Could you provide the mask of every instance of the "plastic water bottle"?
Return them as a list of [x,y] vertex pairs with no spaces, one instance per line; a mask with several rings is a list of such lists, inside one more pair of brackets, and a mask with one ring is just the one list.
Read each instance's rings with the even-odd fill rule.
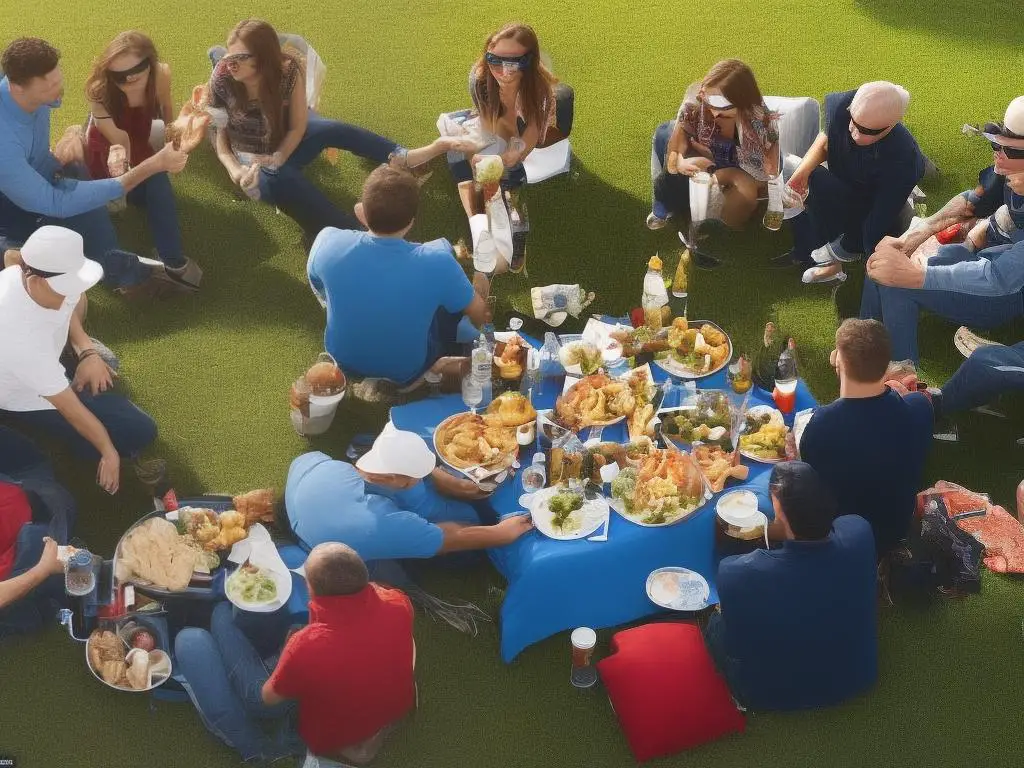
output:
[[564,374],[564,369],[561,365],[559,354],[559,345],[556,335],[550,331],[545,334],[545,342],[539,354],[539,370],[540,380],[537,390],[538,394],[545,394],[555,391],[551,388],[556,386],[556,380]]
[[518,195],[509,198],[509,204],[512,238],[512,255],[509,268],[512,273],[520,273],[525,266],[527,241],[530,229],[529,219],[525,203],[518,199]]
[[480,386],[489,385],[491,380],[493,352],[487,339],[484,332],[482,330],[475,344],[471,354],[471,374],[473,378]]
[[791,337],[779,358],[776,368],[773,397],[779,410],[786,414],[793,412],[795,405],[795,393],[798,381],[798,375],[795,342]]
[[662,272],[663,265],[659,256],[655,255],[648,261],[648,268],[644,278],[641,305],[644,311],[644,324],[654,331],[662,330],[662,308],[669,303],[668,296]]

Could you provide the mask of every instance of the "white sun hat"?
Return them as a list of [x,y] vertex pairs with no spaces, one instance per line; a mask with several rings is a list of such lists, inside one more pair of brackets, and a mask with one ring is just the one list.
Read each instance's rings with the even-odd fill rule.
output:
[[435,456],[421,437],[413,432],[397,430],[390,421],[375,441],[371,449],[357,461],[356,467],[365,472],[373,474],[393,474],[422,479],[431,473],[436,465]]
[[83,238],[80,234],[67,228],[46,224],[33,232],[21,248],[21,258],[24,265],[48,275],[46,279],[52,289],[63,296],[78,296],[94,286],[103,276],[103,269],[100,263],[85,258]]

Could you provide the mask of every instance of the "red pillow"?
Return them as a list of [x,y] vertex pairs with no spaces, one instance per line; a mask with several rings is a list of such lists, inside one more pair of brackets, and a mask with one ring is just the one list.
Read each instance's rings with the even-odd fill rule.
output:
[[653,623],[616,633],[612,640],[613,654],[596,664],[635,759],[644,761],[678,752],[716,739],[733,731],[743,732],[746,722],[736,707],[706,648],[699,627],[689,623]]

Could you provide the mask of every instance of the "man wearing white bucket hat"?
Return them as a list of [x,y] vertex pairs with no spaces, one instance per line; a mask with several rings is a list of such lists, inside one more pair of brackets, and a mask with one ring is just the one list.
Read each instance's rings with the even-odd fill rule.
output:
[[[67,442],[75,453],[90,460],[98,460],[97,482],[111,494],[119,488],[120,456],[134,457],[156,437],[156,426],[152,419],[121,395],[112,392],[113,373],[82,326],[80,313],[75,311],[86,291],[101,279],[104,271],[98,263],[85,258],[82,235],[66,228],[46,225],[33,232],[20,251],[21,263],[0,271],[0,413],[49,433]],[[75,354],[74,364],[66,369],[59,360],[69,342]]]
[[307,548],[328,541],[339,541],[352,547],[367,561],[428,557],[457,551],[497,547],[510,543],[533,528],[529,516],[516,515],[490,526],[480,525],[478,515],[466,501],[482,498],[484,494],[472,481],[456,478],[436,466],[436,458],[421,437],[412,432],[400,431],[389,424],[355,467],[318,452],[308,453],[293,461],[286,484],[285,503],[293,531]]

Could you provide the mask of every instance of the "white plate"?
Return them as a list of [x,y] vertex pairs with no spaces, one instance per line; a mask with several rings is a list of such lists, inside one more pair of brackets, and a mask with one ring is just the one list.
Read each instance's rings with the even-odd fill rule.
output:
[[[437,441],[437,433],[451,420],[466,413],[462,412],[453,415],[443,420],[434,430],[432,437],[433,448],[435,453],[445,465],[457,472],[466,475],[465,470],[471,467],[459,467],[448,461],[439,448]],[[518,454],[518,444],[515,451],[510,454],[498,455],[483,467],[495,474],[508,469],[514,462]],[[478,415],[483,415],[483,411],[478,409]],[[515,427],[510,427],[513,433],[515,433]]]
[[654,570],[648,577],[646,583],[646,592],[650,600],[660,607],[678,611],[698,611],[707,607],[710,594],[710,588],[705,578],[698,573],[682,567],[666,567]]
[[706,373],[696,374],[684,368],[671,357],[659,360],[655,358],[654,364],[669,374],[678,378],[695,380],[713,375],[728,366],[733,356],[733,346],[730,338],[721,327],[711,321],[693,320],[689,322],[689,328],[698,328],[705,324],[709,325],[720,331],[725,335],[728,346],[728,353],[723,362]]
[[570,533],[564,533],[554,528],[551,523],[553,515],[548,507],[548,501],[558,493],[567,489],[563,485],[539,490],[531,499],[530,511],[533,522],[537,530],[547,537],[557,540],[574,540],[588,537],[601,528],[608,514],[609,504],[603,496],[593,500],[584,500],[584,506],[572,515],[582,515],[581,525],[579,529]]
[[[747,415],[759,416],[764,414],[775,413],[782,419],[782,413],[772,406],[766,405],[757,405],[747,409],[744,415],[744,422]],[[779,463],[786,460],[785,458],[763,458],[740,448],[741,457],[742,456],[758,463],[772,464]],[[737,438],[737,447],[743,434],[743,433],[742,430]],[[787,426],[787,434],[789,429]]]
[[290,571],[282,573],[273,570],[269,571],[277,586],[277,598],[270,603],[252,603],[233,597],[227,586],[236,573],[238,569],[226,578],[224,586],[225,594],[230,602],[241,610],[256,613],[269,613],[280,609],[289,599],[292,589],[292,580]]

